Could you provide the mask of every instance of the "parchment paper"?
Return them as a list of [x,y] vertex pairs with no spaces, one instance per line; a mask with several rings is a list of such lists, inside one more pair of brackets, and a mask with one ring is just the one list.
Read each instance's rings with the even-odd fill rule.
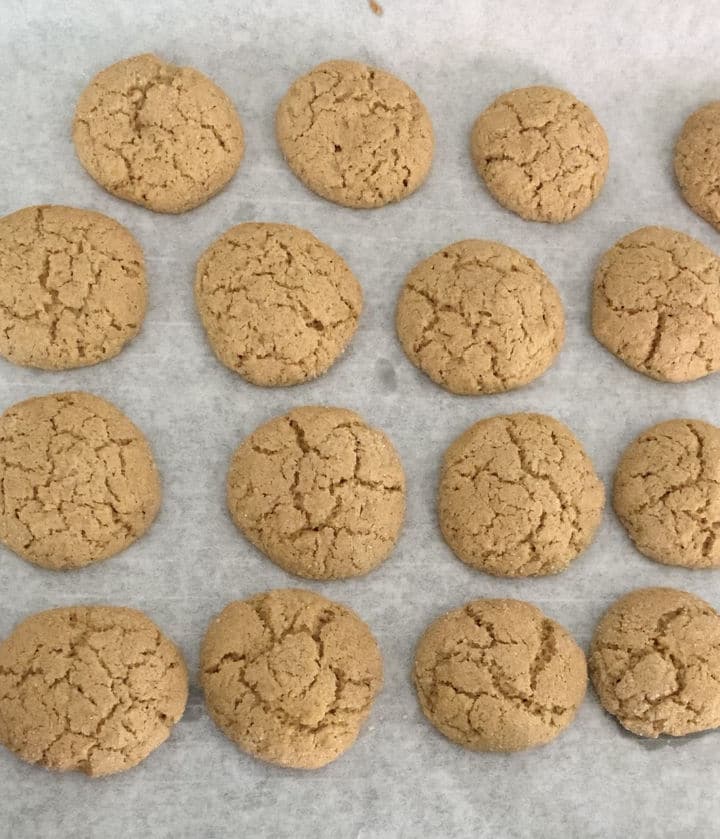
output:
[[[599,616],[614,598],[637,585],[669,585],[693,590],[720,608],[720,573],[665,568],[638,555],[609,508],[592,548],[559,577],[518,581],[495,579],[463,566],[443,543],[436,523],[435,494],[441,453],[454,437],[478,418],[520,410],[547,411],[567,423],[582,440],[608,486],[622,449],[644,428],[665,418],[689,416],[719,422],[720,376],[680,386],[656,383],[626,368],[593,339],[588,325],[591,277],[600,254],[623,234],[646,223],[673,226],[720,250],[720,235],[691,212],[678,193],[672,173],[672,146],[687,114],[719,93],[717,5],[703,2],[578,0],[572,3],[495,0],[386,0],[384,16],[373,15],[365,0],[274,2],[29,2],[2,0],[0,10],[0,214],[34,203],[65,203],[104,211],[129,227],[146,249],[151,307],[140,336],[113,361],[69,373],[43,373],[0,362],[0,409],[32,395],[73,388],[93,390],[118,404],[150,437],[164,480],[162,513],[148,535],[114,559],[71,574],[45,572],[0,549],[0,637],[33,611],[64,604],[104,602],[143,608],[182,647],[194,677],[189,708],[168,742],[133,772],[98,781],[31,768],[0,749],[0,835],[11,837],[485,837],[714,836],[720,824],[720,733],[658,743],[628,736],[599,706],[591,690],[572,728],[546,748],[512,756],[474,754],[457,748],[432,729],[419,712],[409,675],[414,646],[424,627],[440,613],[478,596],[511,596],[531,600],[566,626],[585,647]],[[244,541],[225,512],[224,480],[231,451],[258,423],[293,406],[315,402],[349,406],[389,433],[403,458],[410,490],[406,528],[391,559],[365,579],[309,586],[358,610],[375,631],[385,656],[386,687],[355,747],[336,763],[312,775],[272,768],[245,756],[214,728],[204,709],[196,678],[199,644],[208,621],[226,602],[267,588],[303,584],[282,572]],[[205,247],[229,226],[247,220],[285,221],[308,228],[344,255],[364,286],[366,305],[359,332],[343,359],[321,380],[291,389],[256,389],[218,364],[206,343],[192,299],[194,264]],[[115,60],[147,50],[207,72],[230,94],[244,121],[248,149],[239,174],[219,197],[181,217],[157,215],[107,195],[85,174],[74,154],[69,131],[75,101],[92,74]],[[536,258],[560,289],[569,319],[566,346],[553,370],[529,387],[499,397],[451,397],[413,368],[403,355],[392,328],[396,298],[407,270],[442,245],[467,237],[496,238]],[[430,180],[413,198],[381,210],[343,210],[311,194],[289,173],[274,142],[274,110],[289,82],[315,64],[332,56],[363,59],[397,73],[414,87],[430,109],[438,138]],[[479,182],[468,156],[468,132],[477,113],[502,91],[537,82],[567,87],[591,106],[607,130],[611,148],[610,174],[601,198],[575,222],[555,226],[527,223],[498,207]]]

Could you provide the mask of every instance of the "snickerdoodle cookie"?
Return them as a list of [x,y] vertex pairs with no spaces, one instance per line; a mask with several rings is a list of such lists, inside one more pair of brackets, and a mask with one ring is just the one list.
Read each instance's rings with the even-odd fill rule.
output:
[[174,724],[182,717],[188,693],[188,675],[181,653],[146,615],[133,609],[110,606],[80,606],[50,610],[31,616],[18,625],[0,647],[0,741],[24,760],[58,771],[79,770],[91,776],[102,776],[133,768],[166,740]]
[[472,129],[471,150],[476,167],[492,195],[501,205],[528,220],[550,222],[565,222],[582,213],[600,193],[607,173],[609,157],[608,141],[604,130],[590,109],[566,91],[546,86],[535,86],[510,91],[497,98],[477,119]]
[[565,629],[529,603],[512,599],[486,600],[480,599],[445,614],[430,625],[419,642],[414,663],[414,680],[422,710],[433,725],[449,738],[464,747],[484,751],[512,752],[548,743],[571,724],[586,692],[587,671],[584,653]]
[[405,82],[382,70],[358,62],[339,60],[321,64],[294,82],[279,105],[276,116],[276,133],[282,151],[291,169],[306,186],[321,196],[342,205],[359,208],[377,207],[407,197],[422,184],[430,169],[434,145],[433,131],[429,115],[419,98]]
[[28,561],[50,569],[72,569],[110,557],[130,545],[149,528],[159,509],[161,494],[160,481],[149,444],[139,429],[113,405],[101,398],[84,392],[68,392],[33,398],[16,404],[0,415],[0,541]]
[[720,101],[714,101],[702,107],[689,116],[676,143],[674,165],[676,176],[685,200],[694,211],[717,229],[720,229]]
[[317,377],[326,371],[343,351],[356,330],[362,307],[362,289],[346,263],[336,252],[305,230],[287,224],[247,223],[233,227],[211,245],[200,258],[196,271],[195,294],[198,309],[213,350],[220,361],[255,384],[269,386],[296,384]]
[[445,454],[438,497],[440,527],[448,544],[461,560],[478,569],[495,575],[514,577],[552,574],[561,571],[588,547],[599,524],[604,506],[604,488],[581,444],[565,425],[551,417],[538,414],[519,413],[480,420],[453,442]]
[[553,362],[564,340],[564,311],[557,290],[537,264],[514,249],[492,241],[466,240],[449,245],[418,264],[409,274],[399,299],[396,315],[397,332],[407,357],[434,381],[452,392],[460,394],[496,393],[519,387],[540,376]]
[[126,228],[107,216],[91,211],[61,206],[35,206],[22,209],[0,219],[0,355],[18,364],[52,370],[66,369],[94,364],[117,355],[126,343],[137,334],[146,312],[147,290],[143,253],[138,243]]
[[383,683],[382,655],[369,628],[351,609],[309,591],[293,589],[272,591],[229,604],[208,628],[201,650],[201,678],[209,711],[219,728],[243,750],[261,759],[287,767],[313,769],[333,761],[353,745]]
[[626,729],[640,736],[656,738],[660,735],[680,736],[720,727],[720,615],[708,604],[693,594],[669,588],[648,588],[634,591],[615,602],[598,623],[590,649],[589,666],[592,681],[602,704]]
[[145,54],[119,61],[98,73],[83,92],[77,105],[73,126],[73,139],[79,159],[90,175],[103,187],[116,196],[159,212],[180,213],[202,204],[225,186],[235,173],[241,161],[244,149],[243,130],[239,116],[227,95],[207,77],[193,68],[172,65],[151,54]]
[[405,477],[395,449],[384,433],[368,426],[358,414],[341,408],[313,406],[294,409],[284,416],[275,417],[254,431],[234,452],[227,479],[227,498],[231,515],[243,534],[272,560],[291,573],[313,579],[336,579],[363,575],[382,563],[393,549],[401,528],[405,509]]

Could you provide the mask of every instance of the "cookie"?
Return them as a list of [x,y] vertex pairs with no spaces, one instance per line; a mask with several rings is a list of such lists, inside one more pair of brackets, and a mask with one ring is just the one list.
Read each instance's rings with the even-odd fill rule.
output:
[[34,398],[15,404],[0,417],[0,541],[28,561],[49,569],[73,569],[109,557],[129,546],[149,528],[159,509],[161,494],[160,482],[149,444],[139,429],[113,405],[98,397],[85,392],[67,392]]
[[24,761],[60,771],[78,770],[96,778],[133,768],[164,742],[184,712],[188,691],[188,675],[181,653],[146,615],[133,609],[110,606],[79,606],[43,611],[24,620],[0,646],[0,741]]
[[425,180],[430,168],[434,146],[433,130],[427,110],[416,94],[406,83],[384,71],[359,62],[337,60],[323,63],[295,81],[279,105],[276,116],[276,135],[283,154],[294,174],[310,189],[324,198],[347,207],[373,208],[397,201],[413,193]]
[[613,501],[616,512],[639,551],[660,563],[695,568],[720,567],[720,429],[706,422],[688,419],[678,419],[660,423],[643,432],[624,452],[615,476]]
[[73,139],[80,162],[98,184],[116,196],[158,212],[180,213],[202,204],[224,187],[239,167],[244,151],[243,129],[239,116],[227,95],[207,77],[193,68],[173,66],[150,53],[119,61],[98,73],[83,92],[77,105],[73,126]]
[[200,258],[196,271],[195,294],[198,309],[213,350],[221,362],[254,384],[267,386],[290,385],[313,379],[325,372],[345,349],[356,330],[362,307],[362,290],[346,263],[336,252],[303,229],[283,224],[247,223],[233,227],[211,245]]
[[592,314],[593,331],[598,340],[630,367],[653,378],[670,382],[692,381],[720,369],[720,258],[700,242],[685,234],[666,228],[648,227],[634,231],[617,242],[604,256],[595,275]]
[[449,739],[468,749],[495,752],[513,752],[549,743],[571,724],[586,692],[587,676],[585,656],[568,632],[529,603],[511,599],[479,599],[447,613],[430,625],[419,642],[414,663],[414,681],[421,707],[428,720]]
[[229,604],[208,628],[201,650],[201,678],[208,710],[219,728],[244,751],[265,761],[291,768],[312,769],[327,765],[353,745],[383,683],[382,655],[369,628],[351,609],[309,591],[292,589],[271,591]]
[[440,527],[446,541],[459,558],[472,567],[498,576],[515,577],[553,574],[559,572],[588,547],[600,522],[604,503],[604,488],[582,446],[567,427],[552,417],[536,414],[519,413],[480,420],[456,439],[446,452],[442,470],[438,501]]
[[597,626],[590,649],[589,666],[592,681],[602,705],[625,728],[637,735],[655,738],[661,735],[681,736],[720,727],[720,616],[709,604],[692,594],[669,588],[647,588],[634,591],[615,602],[607,611]]
[[437,383],[456,394],[473,394],[502,392],[525,385],[545,372],[557,356],[564,339],[564,312],[557,290],[537,264],[517,251],[496,242],[477,240],[466,240],[449,245],[418,264],[409,274],[399,299],[396,315],[397,333],[408,359]]
[[675,173],[683,196],[690,207],[701,217],[720,230],[720,101],[714,101],[696,111],[686,120],[676,144],[674,162]]
[[609,163],[609,150],[606,134],[591,110],[569,93],[552,87],[534,86],[510,91],[497,98],[475,121],[471,137],[471,153],[478,172],[496,201],[526,220],[558,223],[575,218],[593,202],[603,187]]
[[127,229],[109,217],[96,212],[61,206],[36,206],[22,209],[0,219],[0,355],[17,364],[51,370],[69,369],[93,364],[116,356],[127,342],[136,335],[144,318],[147,306],[147,288],[143,254],[139,244]]
[[260,426],[234,452],[227,479],[227,500],[232,519],[249,540],[279,566],[298,576],[321,580],[363,576],[383,562],[393,549],[402,525],[405,508],[405,479],[399,457],[385,433],[368,426],[358,414],[341,408],[314,406],[297,408]]

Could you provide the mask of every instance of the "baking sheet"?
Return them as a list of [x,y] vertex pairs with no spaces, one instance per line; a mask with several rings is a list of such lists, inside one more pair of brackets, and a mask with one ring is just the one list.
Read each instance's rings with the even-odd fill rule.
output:
[[[667,585],[693,590],[720,608],[720,572],[672,570],[639,556],[609,509],[591,549],[559,577],[513,581],[492,578],[465,567],[443,543],[435,521],[435,491],[442,450],[470,423],[495,413],[528,410],[552,413],[578,433],[608,485],[621,451],[642,429],[665,418],[688,416],[719,422],[720,376],[680,386],[656,383],[631,371],[595,343],[588,326],[590,282],[599,255],[624,233],[647,223],[673,226],[720,250],[720,235],[692,213],[679,196],[672,174],[672,145],[687,114],[718,94],[717,46],[720,27],[713,3],[587,0],[570,3],[496,0],[384,0],[384,16],[374,15],[365,0],[274,2],[34,2],[0,1],[0,215],[33,203],[67,203],[108,213],[133,230],[147,252],[151,305],[142,333],[118,358],[96,367],[59,374],[25,370],[0,360],[0,409],[32,395],[79,387],[116,402],[149,435],[164,481],[163,510],[149,534],[116,558],[76,573],[45,573],[0,549],[0,637],[31,612],[63,604],[105,602],[143,608],[182,647],[194,678],[188,710],[167,743],[130,773],[98,781],[31,768],[0,749],[0,835],[10,837],[170,837],[611,836],[716,835],[720,819],[720,733],[657,743],[625,735],[589,693],[574,725],[551,746],[514,756],[472,754],[450,744],[421,718],[409,677],[414,644],[425,626],[443,611],[482,596],[513,596],[533,601],[587,645],[597,620],[610,601],[634,586]],[[224,478],[230,454],[241,438],[268,417],[305,403],[339,404],[355,409],[392,436],[407,471],[409,499],[406,527],[392,558],[366,579],[308,586],[352,606],[371,624],[384,652],[387,684],[357,745],[336,763],[313,775],[281,770],[245,757],[215,729],[204,711],[196,677],[199,643],[207,623],[227,602],[267,588],[299,584],[243,541],[224,510]],[[192,300],[193,265],[204,248],[229,226],[247,220],[287,221],[308,228],[343,254],[363,284],[366,306],[359,331],[345,356],[323,379],[291,389],[258,389],[216,363],[206,342]],[[107,195],[84,173],[73,152],[69,129],[75,100],[93,73],[115,60],[147,50],[208,72],[233,98],[245,123],[247,150],[240,172],[221,196],[182,217],[157,215]],[[405,274],[419,260],[449,242],[468,237],[497,238],[536,259],[560,289],[568,317],[567,343],[556,365],[540,380],[519,391],[492,397],[455,397],[434,386],[405,359],[393,332],[394,305]],[[375,211],[348,210],[314,197],[290,174],[274,142],[273,110],[292,78],[330,57],[357,58],[395,71],[416,89],[431,111],[437,136],[437,152],[427,185],[407,201]],[[526,223],[496,205],[478,181],[468,157],[468,134],[475,115],[503,90],[536,82],[565,86],[589,104],[607,129],[611,150],[610,173],[601,198],[579,220],[558,226]]]

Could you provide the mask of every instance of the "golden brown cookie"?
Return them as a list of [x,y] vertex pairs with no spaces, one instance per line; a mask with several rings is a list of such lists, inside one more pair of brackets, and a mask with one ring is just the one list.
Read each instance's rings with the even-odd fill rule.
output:
[[430,168],[434,146],[433,130],[427,110],[413,90],[403,81],[384,71],[359,62],[336,60],[321,64],[294,82],[279,105],[276,116],[276,133],[282,152],[295,175],[309,188],[324,198],[345,206],[360,208],[378,207],[410,195],[425,181]]
[[419,642],[414,663],[414,681],[422,709],[429,721],[448,738],[466,748],[484,751],[514,752],[550,742],[571,724],[586,692],[587,674],[585,656],[568,632],[529,603],[510,599],[480,599],[445,614],[430,625]]
[[146,615],[133,609],[110,606],[80,606],[50,610],[31,616],[18,625],[0,647],[0,742],[25,761],[61,771],[78,770],[95,777],[128,770],[142,761],[167,739],[174,724],[182,717],[188,693],[188,675],[181,653]]
[[13,405],[0,416],[0,541],[28,561],[54,570],[78,568],[109,557],[124,549],[147,531],[158,512],[161,496],[160,482],[149,444],[139,429],[113,405],[101,398],[84,392],[68,392],[33,398]]
[[399,299],[396,315],[396,327],[403,349],[410,360],[433,380],[453,393],[470,394],[503,392],[527,384],[547,370],[557,356],[564,338],[564,311],[557,290],[537,264],[517,251],[496,242],[477,240],[466,240],[449,245],[418,264],[409,274]]
[[202,204],[224,187],[239,167],[244,151],[243,130],[239,116],[227,95],[207,77],[193,68],[173,66],[150,53],[119,61],[98,73],[83,92],[77,105],[73,126],[73,139],[79,159],[90,175],[103,187],[116,196],[159,212],[180,213]]
[[314,769],[333,761],[353,745],[383,683],[382,655],[369,628],[353,610],[308,591],[292,589],[271,591],[229,604],[209,626],[201,651],[201,678],[208,709],[219,728],[244,751],[265,761],[293,768]]
[[117,355],[126,343],[137,334],[146,312],[147,290],[143,253],[138,243],[127,229],[109,217],[96,212],[61,206],[33,206],[0,218],[0,355],[17,364],[51,370],[67,369],[94,364]]
[[195,293],[198,309],[212,347],[219,360],[254,384],[267,386],[290,385],[313,379],[325,372],[343,351],[355,332],[362,307],[362,290],[346,263],[336,252],[305,230],[286,224],[247,223],[233,227],[211,245],[200,258],[196,272]]
[[592,326],[596,337],[604,346],[635,370],[662,381],[677,382],[691,381],[720,369],[720,258],[700,242],[685,234],[666,228],[648,227],[634,231],[617,242],[604,256],[595,275],[592,315]]
[[720,100],[710,103],[694,112],[686,121],[676,144],[674,163],[676,176],[685,200],[694,211],[720,231]]
[[591,110],[569,93],[552,87],[537,86],[513,90],[498,97],[477,119],[472,129],[471,150],[476,167],[493,197],[503,206],[527,220],[550,222],[563,222],[576,217],[588,207],[602,190],[608,168],[609,150],[606,134]]
[[720,429],[700,420],[678,419],[660,423],[643,432],[625,451],[616,472],[614,486],[614,508],[637,548],[645,555],[663,564],[697,568],[720,567],[720,433]]
[[603,707],[627,729],[637,735],[655,738],[661,735],[680,736],[720,727],[720,616],[709,604],[692,594],[669,588],[648,588],[634,591],[615,602],[605,614],[596,628],[589,655],[589,666],[592,681]]
[[294,409],[286,415],[273,418],[254,431],[234,452],[227,479],[228,508],[237,526],[252,543],[288,572],[311,579],[338,579],[364,575],[383,562],[394,547],[402,525],[405,508],[405,477],[397,453],[384,433],[368,426],[358,414],[341,408],[313,406]]
[[456,439],[445,454],[438,497],[440,527],[448,544],[460,559],[475,568],[495,575],[513,577],[553,574],[559,572],[588,547],[599,524],[604,506],[604,488],[582,446],[567,426],[546,415],[519,413],[480,420]]

